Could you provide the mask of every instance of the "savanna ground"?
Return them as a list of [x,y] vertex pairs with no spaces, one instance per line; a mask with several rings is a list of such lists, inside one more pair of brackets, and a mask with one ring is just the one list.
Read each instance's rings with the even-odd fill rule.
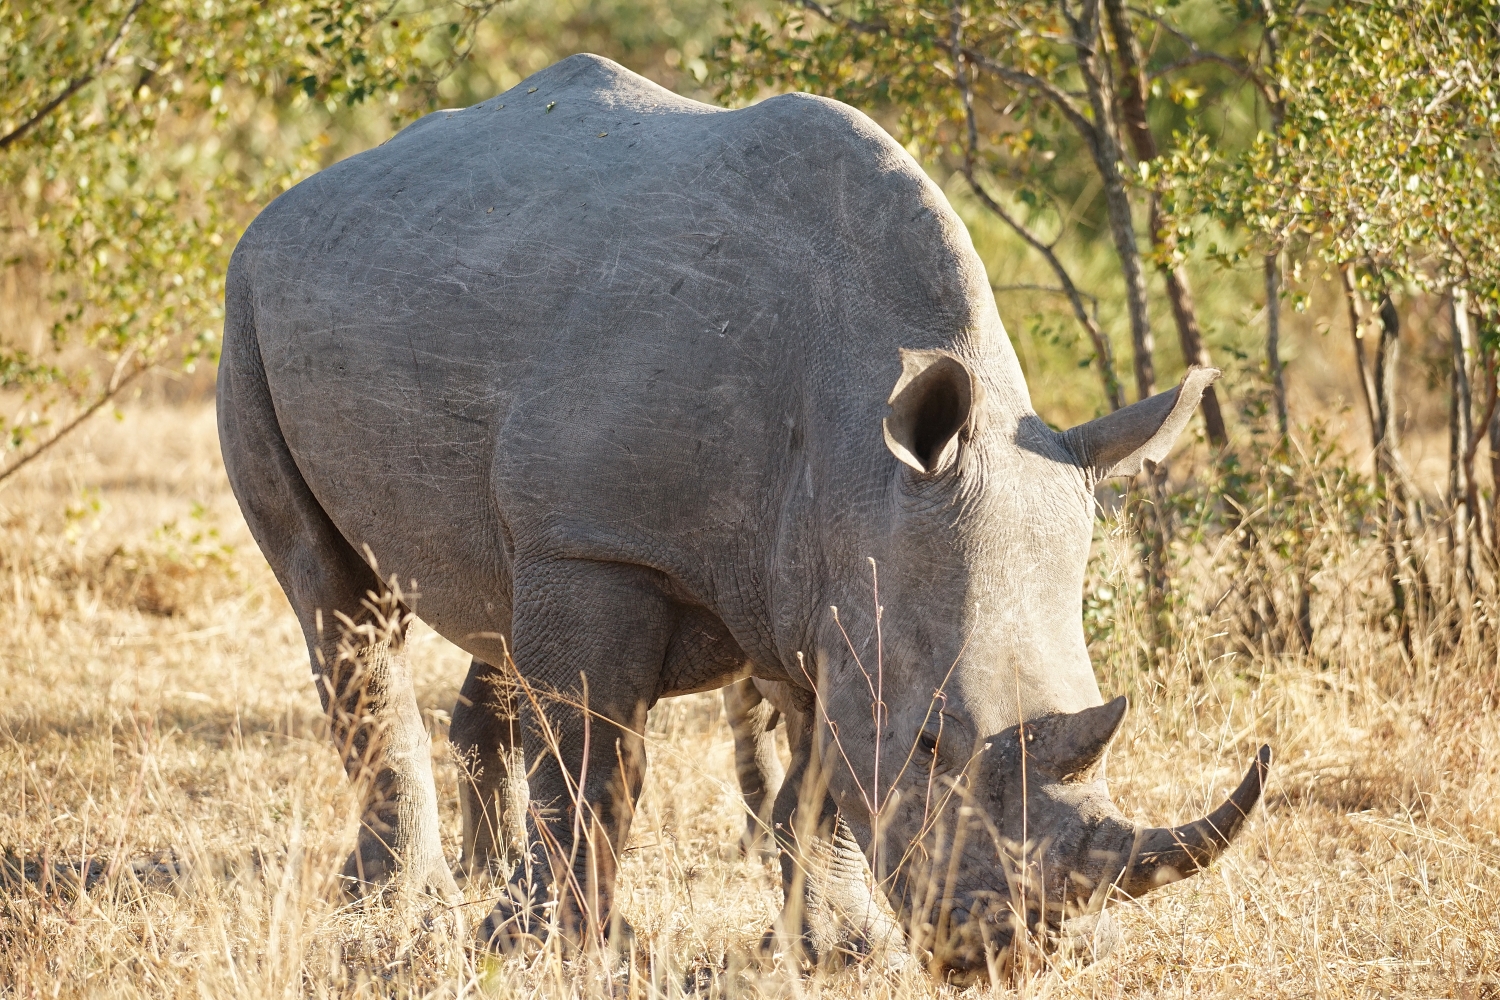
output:
[[[916,973],[857,967],[804,979],[751,965],[747,957],[780,906],[774,869],[739,853],[742,818],[728,732],[715,694],[662,702],[650,716],[650,774],[623,865],[621,904],[642,945],[633,966],[609,981],[546,952],[529,960],[481,957],[401,910],[347,903],[335,878],[355,836],[356,803],[325,733],[295,620],[242,523],[223,476],[209,401],[131,407],[122,421],[99,420],[0,489],[0,840],[6,875],[0,895],[0,997],[127,996],[221,998],[406,995],[707,996],[865,995],[912,998],[959,992]],[[1129,693],[1134,707],[1107,763],[1114,796],[1128,815],[1153,825],[1201,816],[1237,781],[1257,745],[1270,741],[1277,755],[1266,800],[1233,850],[1210,871],[1117,909],[1126,937],[1114,955],[1093,969],[1054,969],[1014,988],[1029,996],[1500,997],[1500,717],[1494,656],[1475,643],[1406,660],[1369,608],[1379,595],[1379,567],[1363,549],[1330,561],[1317,586],[1318,641],[1308,654],[1228,647],[1213,613],[1186,617],[1180,648],[1149,667],[1143,660],[1130,580],[1137,555],[1116,523],[1101,522],[1092,593],[1114,593],[1093,651],[1104,694]],[[442,736],[467,657],[428,630],[413,638],[419,697],[432,729],[449,855],[457,858],[456,771]],[[1190,559],[1209,591],[1226,543],[1210,540]]]

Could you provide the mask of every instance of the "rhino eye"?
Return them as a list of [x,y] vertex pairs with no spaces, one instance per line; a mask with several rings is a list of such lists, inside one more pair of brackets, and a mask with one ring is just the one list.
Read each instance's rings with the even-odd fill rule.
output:
[[931,760],[936,757],[938,746],[938,734],[928,731],[924,731],[918,735],[917,744],[917,749],[920,757],[925,760]]

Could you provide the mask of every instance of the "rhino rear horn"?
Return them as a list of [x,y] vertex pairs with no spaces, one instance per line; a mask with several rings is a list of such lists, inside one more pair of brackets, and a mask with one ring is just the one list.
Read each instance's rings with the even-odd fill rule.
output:
[[982,387],[968,367],[957,357],[943,350],[901,350],[903,370],[888,400],[891,410],[883,425],[886,445],[895,457],[918,473],[931,474],[945,469],[953,459],[963,432],[972,430],[983,393]]
[[1113,477],[1128,477],[1138,474],[1146,461],[1158,463],[1163,460],[1198,406],[1204,391],[1223,374],[1219,369],[1194,366],[1188,370],[1179,386],[1063,432],[1062,437],[1072,454],[1095,481]]
[[1122,725],[1128,706],[1127,697],[1120,696],[1105,704],[1080,711],[1066,717],[1066,727],[1053,738],[1055,749],[1049,748],[1065,775],[1080,775],[1088,771],[1099,761]]

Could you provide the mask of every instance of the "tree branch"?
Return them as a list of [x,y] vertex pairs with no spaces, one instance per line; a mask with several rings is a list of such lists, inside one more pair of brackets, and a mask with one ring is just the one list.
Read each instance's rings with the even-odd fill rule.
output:
[[971,169],[964,169],[964,177],[971,190],[984,206],[1044,258],[1058,279],[1059,287],[1037,289],[1058,292],[1067,297],[1077,320],[1087,333],[1094,348],[1097,363],[1111,411],[1120,409],[1124,404],[1123,392],[1115,370],[1112,347],[1108,339],[1084,305],[1084,294],[1077,288],[1067,270],[1051,247],[1042,241],[992,197],[981,185]]
[[1186,47],[1189,53],[1187,58],[1152,71],[1148,75],[1149,79],[1154,80],[1188,67],[1205,63],[1216,63],[1226,67],[1256,87],[1268,104],[1275,106],[1280,100],[1266,81],[1247,63],[1202,47],[1189,35],[1171,24],[1161,16],[1140,8],[1133,7],[1129,10],[1137,16],[1152,21]]
[[[997,76],[1017,89],[1031,89],[1040,92],[1063,113],[1066,118],[1087,137],[1093,126],[1068,93],[1050,81],[1032,74],[1006,67],[974,49],[960,46],[955,46],[955,57],[960,55],[973,65]],[[889,24],[883,21],[862,21],[840,15],[828,6],[815,0],[796,0],[799,6],[831,24],[861,34],[892,33]]]
[[114,378],[104,392],[84,410],[38,446],[0,472],[0,483],[4,481],[50,449],[85,422],[139,377],[152,367],[149,363],[139,360],[131,371],[121,376],[122,368],[117,366]]
[[[1017,291],[1033,291],[1067,295],[1069,290],[1061,286],[1045,285],[1033,283],[1018,283],[1005,285],[991,285],[992,291],[996,292]],[[1097,297],[1090,293],[1075,290],[1077,294],[1089,301],[1093,314],[1097,317],[1098,307]]]
[[[966,116],[963,174],[969,187],[983,205],[1044,258],[1057,276],[1061,292],[1068,298],[1076,318],[1088,334],[1093,346],[1111,412],[1124,406],[1123,392],[1115,372],[1111,345],[1096,321],[1085,308],[1080,294],[1067,271],[1050,245],[1044,243],[991,196],[980,183],[975,172],[978,136],[969,68],[976,64],[975,54],[962,45],[962,18],[957,3],[953,4],[951,45],[955,61],[955,81],[960,89]],[[1038,80],[1038,84],[1049,87],[1050,83]],[[1072,107],[1070,101],[1064,113]]]
[[889,26],[885,21],[866,22],[844,17],[836,13],[832,8],[813,0],[798,0],[799,5],[806,10],[810,11],[831,24],[851,30],[861,34],[877,34],[889,31]]
[[70,82],[63,91],[36,111],[33,115],[0,139],[0,152],[22,138],[50,114],[104,71],[112,60],[126,32],[145,0],[135,0],[118,27],[112,39],[94,66]]
[[1030,73],[1012,69],[997,62],[977,50],[965,47],[960,50],[964,59],[971,64],[998,77],[1015,88],[1038,91],[1063,114],[1092,148],[1098,144],[1094,123],[1079,109],[1073,98],[1054,83]]

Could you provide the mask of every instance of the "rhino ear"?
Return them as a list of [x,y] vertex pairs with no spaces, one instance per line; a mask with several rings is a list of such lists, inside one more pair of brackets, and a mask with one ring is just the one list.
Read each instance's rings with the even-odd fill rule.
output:
[[1203,392],[1222,374],[1219,369],[1193,366],[1188,371],[1179,386],[1063,432],[1063,440],[1080,464],[1097,480],[1113,477],[1128,477],[1140,473],[1145,461],[1157,463],[1164,459],[1200,402]]
[[945,469],[953,459],[963,432],[972,428],[984,391],[967,366],[958,358],[944,351],[901,349],[903,371],[888,400],[892,412],[883,422],[885,443],[896,458],[917,472],[929,474]]

